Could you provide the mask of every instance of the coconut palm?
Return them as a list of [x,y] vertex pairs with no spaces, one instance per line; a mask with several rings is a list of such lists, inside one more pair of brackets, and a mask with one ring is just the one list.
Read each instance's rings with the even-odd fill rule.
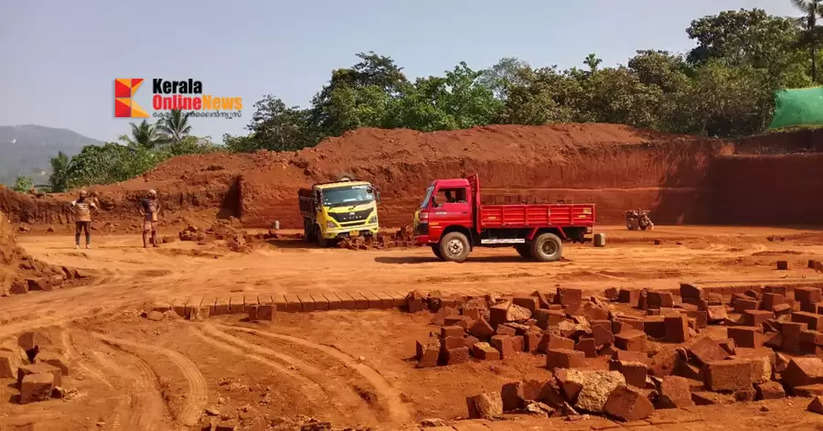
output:
[[188,124],[188,120],[190,113],[184,113],[180,110],[172,110],[163,117],[158,124],[157,128],[165,140],[173,145],[180,144],[189,134],[191,130],[191,126]]
[[801,38],[801,44],[809,48],[811,57],[811,76],[813,82],[817,82],[817,67],[816,58],[818,45],[821,40],[821,28],[817,24],[818,15],[823,14],[823,6],[820,0],[791,0],[794,5],[804,13],[804,17],[798,19],[799,24],[803,30],[803,34]]
[[158,133],[158,128],[144,120],[138,124],[130,123],[131,129],[131,136],[123,135],[119,138],[122,141],[131,146],[141,147],[147,149],[152,149],[159,144],[162,143],[162,138]]

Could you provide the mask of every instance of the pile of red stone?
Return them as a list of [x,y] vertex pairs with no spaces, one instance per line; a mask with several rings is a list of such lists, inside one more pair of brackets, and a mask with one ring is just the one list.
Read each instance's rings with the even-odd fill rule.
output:
[[399,247],[410,247],[415,245],[413,231],[410,226],[404,226],[393,233],[388,234],[380,232],[375,236],[361,236],[344,238],[337,242],[337,247],[353,250],[381,249]]
[[203,244],[211,240],[225,240],[227,246],[231,251],[248,253],[251,249],[246,232],[240,228],[240,221],[234,218],[229,219],[219,219],[208,228],[203,230],[192,224],[187,225],[183,230],[178,233],[178,236],[181,241],[194,241]]
[[18,339],[17,346],[0,348],[0,379],[7,378],[16,378],[16,385],[20,392],[18,401],[22,404],[54,398],[62,398],[67,394],[62,385],[62,377],[70,375],[67,363],[60,351],[52,347],[51,343],[43,334],[36,332],[28,332],[21,335]]
[[410,312],[428,308],[436,313],[433,322],[441,326],[438,336],[416,341],[418,367],[457,364],[471,360],[505,360],[524,353],[545,354],[547,377],[542,381],[517,382],[504,386],[500,394],[484,394],[468,399],[471,417],[491,417],[506,411],[520,411],[568,414],[575,409],[630,420],[648,416],[654,409],[706,404],[720,404],[782,397],[823,395],[823,326],[823,301],[820,287],[758,287],[732,295],[709,293],[697,286],[682,283],[680,292],[608,289],[603,300],[596,296],[584,298],[581,289],[559,288],[557,292],[509,298],[482,297],[447,299],[413,293],[406,299]]
[[6,296],[12,294],[22,294],[34,290],[48,291],[78,283],[87,276],[75,269],[50,265],[33,258],[17,245],[14,235],[14,231],[5,214],[0,211],[0,296]]

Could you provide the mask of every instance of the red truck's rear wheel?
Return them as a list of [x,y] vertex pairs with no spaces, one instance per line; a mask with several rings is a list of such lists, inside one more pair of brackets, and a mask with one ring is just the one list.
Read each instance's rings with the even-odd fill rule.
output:
[[531,244],[531,254],[533,258],[539,261],[555,261],[562,258],[562,241],[558,236],[551,233],[543,233],[533,240]]
[[443,260],[449,261],[462,262],[467,258],[470,252],[470,245],[467,237],[463,234],[459,232],[450,232],[442,237],[438,245]]

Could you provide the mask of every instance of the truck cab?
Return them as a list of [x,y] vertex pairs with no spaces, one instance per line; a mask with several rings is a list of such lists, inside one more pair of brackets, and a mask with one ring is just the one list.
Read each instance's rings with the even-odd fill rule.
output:
[[429,244],[442,236],[444,229],[460,227],[468,231],[473,228],[474,205],[469,179],[459,178],[457,179],[443,179],[435,180],[426,190],[426,194],[415,216],[415,233],[417,242],[423,244]]
[[379,199],[379,194],[371,183],[363,181],[343,180],[334,182],[315,184],[310,188],[299,190],[300,211],[304,222],[304,238],[308,241],[315,242],[324,247],[328,242],[348,237],[376,235],[379,229],[379,223],[377,211],[377,203]]

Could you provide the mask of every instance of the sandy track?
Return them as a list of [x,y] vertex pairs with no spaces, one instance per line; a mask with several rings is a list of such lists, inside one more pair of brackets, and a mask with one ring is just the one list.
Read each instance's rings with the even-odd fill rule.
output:
[[235,326],[221,325],[221,327],[231,328],[266,338],[285,341],[303,346],[333,358],[357,373],[374,388],[383,407],[387,412],[392,423],[403,423],[408,421],[412,415],[408,408],[401,399],[400,392],[390,385],[378,371],[359,361],[336,347],[314,343],[310,341],[296,337],[255,329],[243,328]]
[[172,362],[176,368],[182,375],[186,383],[187,389],[182,405],[175,413],[178,422],[185,427],[191,427],[196,425],[205,408],[208,401],[208,387],[205,379],[199,369],[190,359],[176,351],[156,346],[140,343],[131,342],[120,339],[115,339],[95,332],[94,336],[107,344],[128,352],[134,352],[139,356],[143,352],[164,356]]

